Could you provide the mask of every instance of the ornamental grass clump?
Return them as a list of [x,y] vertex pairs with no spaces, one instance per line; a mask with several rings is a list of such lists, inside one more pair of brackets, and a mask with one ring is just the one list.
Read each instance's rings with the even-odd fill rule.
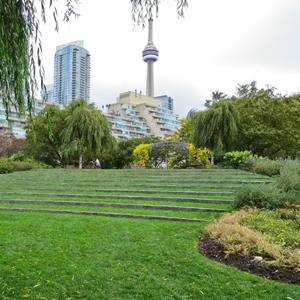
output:
[[256,209],[252,209],[248,211],[243,210],[232,213],[225,213],[219,220],[215,220],[203,229],[203,233],[209,236],[210,238],[218,240],[223,246],[227,255],[237,254],[240,253],[246,256],[253,255],[260,255],[266,257],[271,258],[273,263],[279,266],[283,266],[293,268],[299,267],[300,263],[300,253],[298,249],[293,249],[290,247],[285,247],[284,243],[276,241],[273,236],[261,232],[253,229],[248,226],[244,225],[252,216],[259,211]]

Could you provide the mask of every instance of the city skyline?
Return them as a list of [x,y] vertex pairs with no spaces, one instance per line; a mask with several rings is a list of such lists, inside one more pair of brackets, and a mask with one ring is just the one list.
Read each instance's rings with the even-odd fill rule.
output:
[[[191,108],[203,109],[206,98],[210,100],[212,91],[219,90],[229,95],[234,94],[238,84],[244,84],[256,79],[259,87],[274,85],[281,94],[299,92],[300,62],[300,44],[297,38],[297,31],[300,21],[299,15],[300,5],[296,0],[287,0],[245,1],[230,0],[226,2],[215,0],[208,3],[201,1],[189,1],[189,8],[185,11],[185,19],[177,19],[176,10],[176,1],[166,1],[161,3],[158,20],[154,18],[155,43],[159,48],[160,59],[155,66],[155,96],[168,95],[174,99],[174,111],[184,117]],[[147,39],[147,27],[143,30],[134,24],[131,18],[131,7],[130,2],[115,0],[101,2],[101,5],[87,1],[75,7],[76,11],[82,15],[79,19],[72,19],[70,23],[66,24],[59,20],[60,30],[59,34],[54,32],[54,23],[51,15],[47,15],[47,25],[42,28],[43,40],[43,62],[46,73],[46,84],[50,84],[53,77],[53,57],[55,46],[75,40],[84,40],[86,47],[93,57],[93,66],[91,76],[91,99],[99,108],[114,101],[120,92],[139,90],[146,95],[145,76],[146,67],[140,56]],[[64,11],[64,5],[57,7],[61,17]]]

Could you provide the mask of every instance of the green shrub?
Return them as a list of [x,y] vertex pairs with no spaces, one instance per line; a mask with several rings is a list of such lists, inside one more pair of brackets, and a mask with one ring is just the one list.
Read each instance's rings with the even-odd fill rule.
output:
[[8,163],[0,162],[0,174],[12,173],[14,170],[14,169],[12,165]]
[[264,175],[271,176],[279,175],[281,167],[284,165],[284,161],[274,161],[267,159],[256,160],[253,166],[253,172]]
[[296,214],[294,219],[282,219],[277,211],[262,210],[257,212],[253,214],[248,218],[244,219],[243,225],[246,225],[255,230],[257,230],[272,237],[274,241],[281,242],[288,246],[295,248],[299,248],[300,234],[299,228],[300,222],[300,218],[299,214]]
[[225,154],[224,159],[223,166],[225,167],[237,169],[238,168],[243,164],[246,158],[251,157],[252,157],[251,151],[242,151],[244,152],[238,151],[234,151],[232,152],[228,152]]
[[14,171],[25,171],[30,170],[35,168],[35,165],[34,164],[30,162],[16,161],[17,162],[12,162],[12,165],[14,169]]
[[256,185],[244,184],[243,187],[237,188],[237,194],[234,201],[233,208],[239,209],[245,207],[272,209],[280,208],[284,206],[284,198],[281,190],[277,188],[274,184],[262,184]]
[[0,174],[13,173],[11,172],[18,171],[24,171],[33,169],[35,166],[32,162],[20,161],[14,161],[10,158],[7,158],[4,157],[0,158]]
[[20,152],[19,152],[15,154],[10,157],[11,160],[14,161],[25,161],[26,159],[26,157],[24,153]]
[[[277,177],[276,183],[277,187],[288,193],[293,194],[300,196],[300,162],[297,158],[296,160],[288,160],[281,165],[280,172],[280,176]],[[291,203],[294,201],[290,201]]]
[[256,158],[252,157],[246,157],[242,163],[243,164],[240,164],[239,168],[247,171],[253,171],[253,168],[254,164],[257,160]]

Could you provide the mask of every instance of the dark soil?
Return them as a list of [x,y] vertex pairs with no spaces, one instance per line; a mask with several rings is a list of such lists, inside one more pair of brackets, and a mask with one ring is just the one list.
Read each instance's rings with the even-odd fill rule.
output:
[[255,255],[247,257],[240,254],[226,256],[224,246],[217,240],[213,240],[206,235],[201,237],[198,246],[199,252],[205,256],[210,259],[230,266],[235,267],[242,271],[257,275],[265,278],[282,282],[292,284],[296,284],[300,285],[300,272],[295,271],[294,269],[279,267],[272,265],[270,265],[266,262],[267,258],[262,261],[254,261],[254,257]]

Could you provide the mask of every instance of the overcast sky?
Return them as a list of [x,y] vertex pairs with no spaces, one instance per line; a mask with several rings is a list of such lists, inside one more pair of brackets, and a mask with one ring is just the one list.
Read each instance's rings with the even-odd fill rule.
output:
[[[235,92],[238,84],[244,84],[256,80],[260,88],[266,85],[276,86],[278,93],[289,94],[300,92],[300,0],[188,0],[189,6],[185,13],[185,19],[177,19],[176,0],[166,0],[161,4],[158,18],[154,22],[153,40],[159,51],[159,59],[154,65],[154,88],[155,96],[168,95],[174,99],[174,111],[184,118],[191,108],[202,109],[206,99],[211,99],[211,92],[218,90],[232,96]],[[48,15],[47,24],[42,27],[43,61],[46,74],[46,84],[53,84],[54,58],[56,46],[79,40],[84,40],[84,48],[91,53],[91,102],[95,102],[99,108],[108,103],[114,103],[121,92],[139,90],[146,94],[146,64],[142,59],[142,51],[147,43],[148,30],[134,25],[131,16],[131,0],[81,0],[81,4],[74,8],[81,15],[79,19],[72,19],[70,23],[62,22],[64,7],[56,4],[59,14],[59,33],[55,32],[51,15]],[[60,0],[64,4],[66,0]]]

